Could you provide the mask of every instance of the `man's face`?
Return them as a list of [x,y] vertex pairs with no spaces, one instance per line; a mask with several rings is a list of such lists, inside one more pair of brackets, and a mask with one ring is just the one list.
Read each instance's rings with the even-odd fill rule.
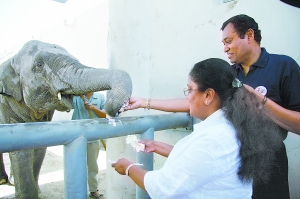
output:
[[230,23],[223,29],[222,41],[224,45],[224,52],[228,55],[228,59],[229,59],[231,63],[242,64],[247,60],[250,53],[249,52],[249,48],[250,48],[246,34],[244,38],[245,39],[241,39],[235,30],[232,24]]

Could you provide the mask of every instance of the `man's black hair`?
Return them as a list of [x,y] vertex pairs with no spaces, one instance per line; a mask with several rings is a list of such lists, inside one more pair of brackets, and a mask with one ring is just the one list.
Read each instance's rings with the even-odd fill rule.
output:
[[224,22],[221,28],[222,32],[226,26],[231,23],[236,31],[240,38],[243,39],[246,33],[249,29],[252,29],[254,32],[254,39],[260,44],[262,38],[261,36],[261,32],[259,29],[257,22],[252,18],[246,15],[242,14],[232,17]]

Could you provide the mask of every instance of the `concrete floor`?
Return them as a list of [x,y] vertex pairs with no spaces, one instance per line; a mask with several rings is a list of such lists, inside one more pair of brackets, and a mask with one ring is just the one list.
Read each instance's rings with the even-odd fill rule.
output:
[[[55,146],[53,147],[48,147],[44,161],[41,170],[39,178],[39,185],[41,190],[40,199],[62,199],[64,194],[64,182],[63,159],[63,146]],[[106,195],[106,151],[100,150],[98,161],[99,172],[98,175],[98,189],[100,193]],[[11,199],[15,198],[14,190],[14,186],[8,185],[10,184],[0,185],[0,199]],[[8,153],[3,154],[4,162],[6,169],[6,171],[9,175],[10,169],[10,164],[9,157]]]

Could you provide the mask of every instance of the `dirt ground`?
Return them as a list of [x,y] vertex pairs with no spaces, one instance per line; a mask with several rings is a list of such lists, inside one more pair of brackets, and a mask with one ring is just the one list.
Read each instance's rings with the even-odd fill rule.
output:
[[[41,170],[39,178],[39,184],[41,192],[39,196],[40,199],[63,199],[64,193],[64,183],[63,160],[63,146],[57,146],[53,147],[48,147],[44,161]],[[106,180],[106,151],[100,150],[98,161],[99,170],[98,177],[98,189],[100,193],[106,195],[106,188],[105,184]],[[0,185],[0,199],[11,199],[15,198],[14,190],[14,186],[7,184],[4,185]],[[9,174],[10,170],[10,163],[8,153],[4,153],[4,161],[7,173]]]

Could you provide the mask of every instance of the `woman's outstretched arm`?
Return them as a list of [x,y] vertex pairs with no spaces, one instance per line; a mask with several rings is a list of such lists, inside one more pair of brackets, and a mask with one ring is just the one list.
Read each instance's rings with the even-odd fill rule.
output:
[[151,99],[135,97],[131,97],[129,103],[129,105],[123,110],[131,110],[139,108],[143,108],[159,110],[169,112],[189,112],[190,106],[189,108],[189,103],[186,98],[166,99]]

